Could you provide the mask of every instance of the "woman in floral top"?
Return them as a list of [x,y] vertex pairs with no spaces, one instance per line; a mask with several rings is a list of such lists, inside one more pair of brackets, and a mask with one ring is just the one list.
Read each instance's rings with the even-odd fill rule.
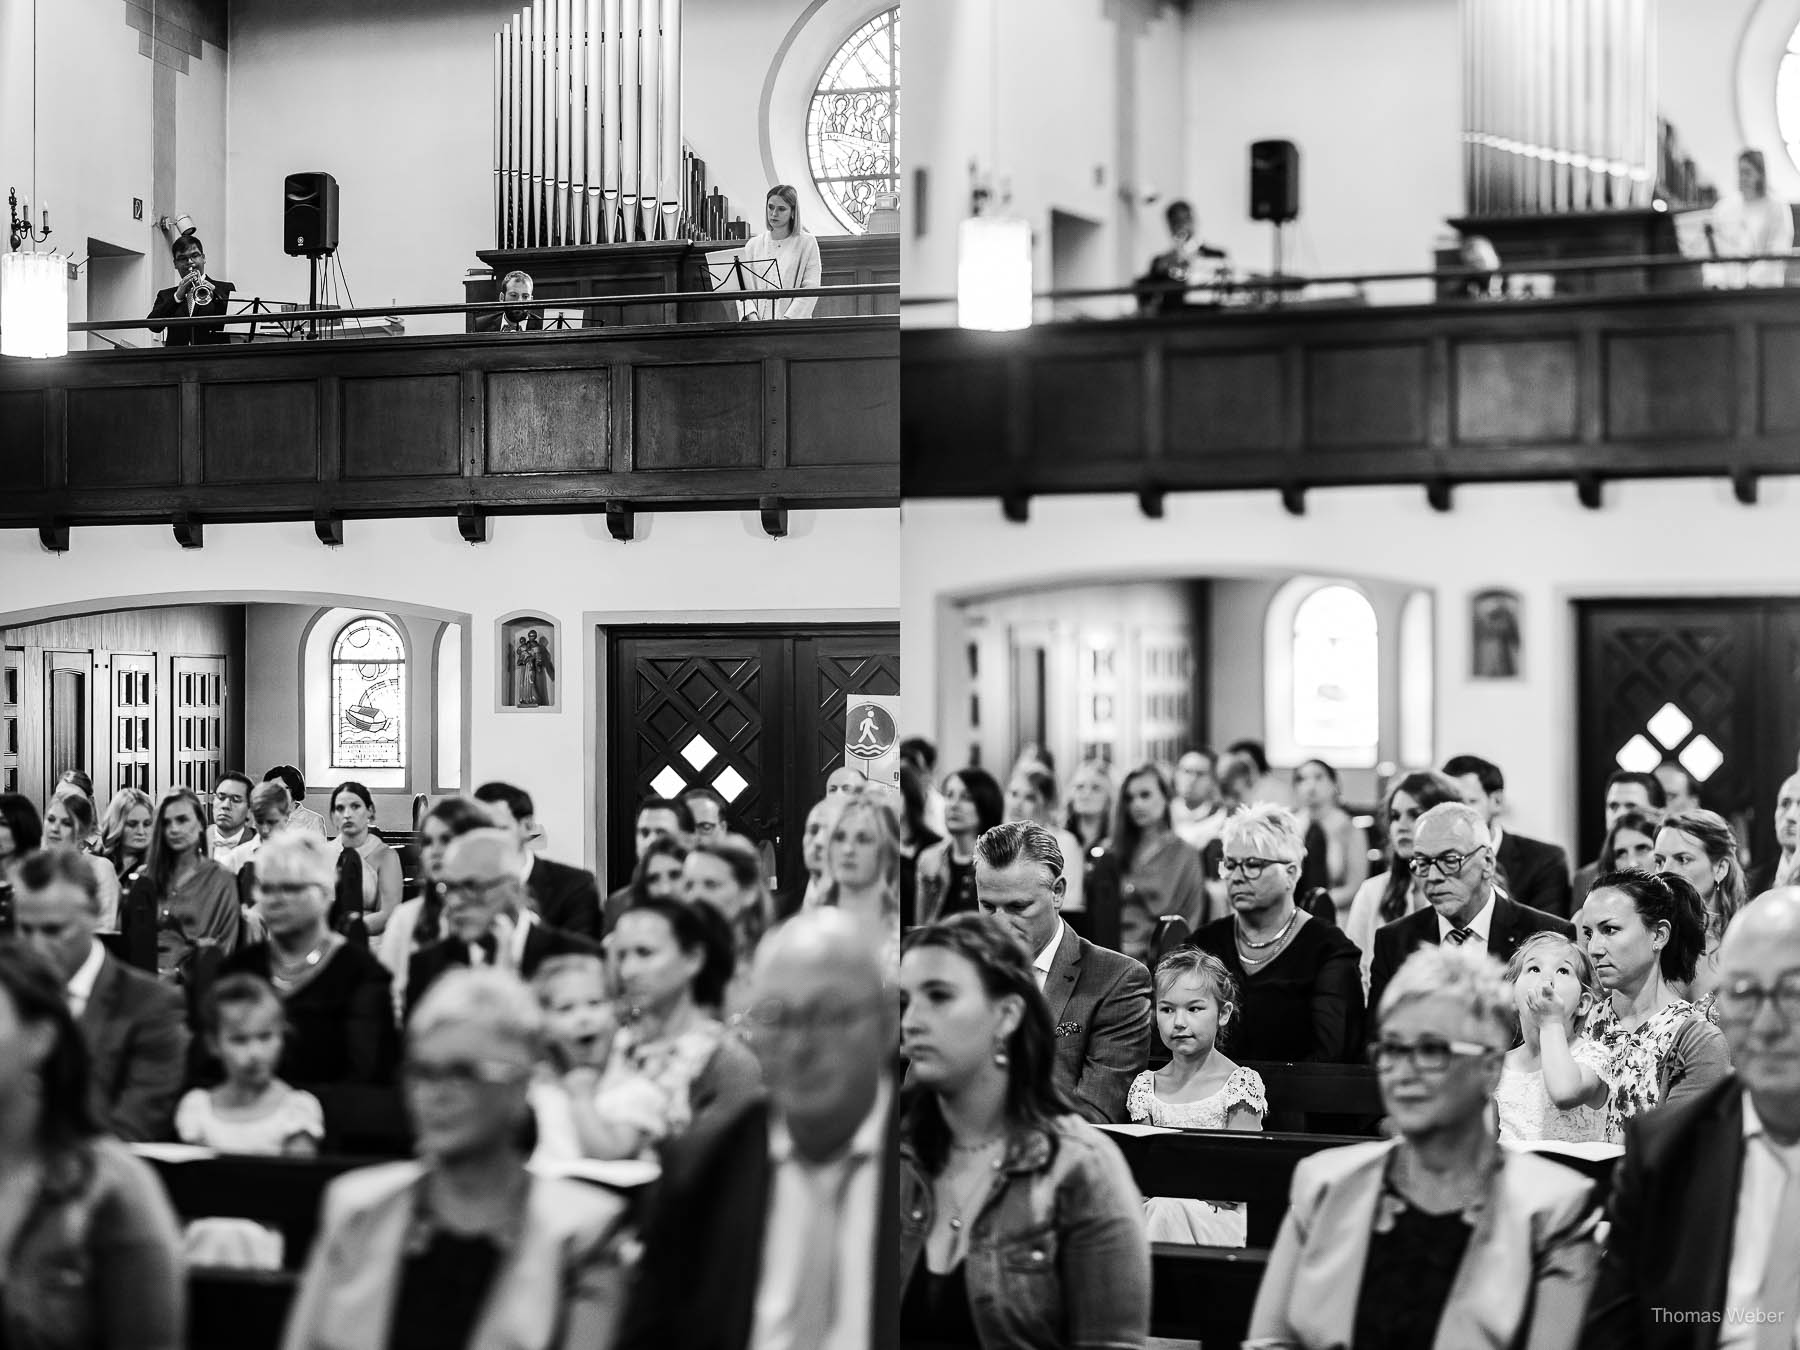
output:
[[1581,919],[1598,979],[1608,996],[1589,1021],[1588,1034],[1603,1050],[1606,1064],[1599,1073],[1612,1086],[1607,1105],[1607,1139],[1619,1141],[1625,1121],[1655,1106],[1696,1096],[1730,1072],[1728,1051],[1721,1032],[1677,992],[1691,983],[1706,940],[1706,914],[1698,893],[1683,877],[1632,871],[1608,873],[1598,878],[1584,905]]

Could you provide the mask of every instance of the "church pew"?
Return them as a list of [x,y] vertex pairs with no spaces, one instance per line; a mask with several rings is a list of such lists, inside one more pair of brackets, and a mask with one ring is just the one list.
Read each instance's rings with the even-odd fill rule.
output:
[[[1180,1131],[1143,1135],[1122,1132],[1116,1128],[1107,1130],[1123,1154],[1142,1195],[1246,1203],[1247,1245],[1252,1248],[1272,1246],[1286,1208],[1293,1171],[1301,1159],[1321,1150],[1369,1141],[1363,1138],[1330,1135],[1217,1131]],[[1613,1158],[1584,1158],[1556,1152],[1546,1155],[1589,1176],[1603,1192],[1610,1178]]]
[[188,1350],[270,1350],[279,1345],[289,1309],[297,1289],[297,1275],[289,1271],[267,1272],[201,1268],[190,1270],[188,1277],[189,1309]]
[[1157,1243],[1152,1244],[1152,1278],[1150,1332],[1154,1337],[1200,1341],[1206,1350],[1216,1347],[1236,1347],[1245,1336],[1268,1256],[1267,1250],[1256,1248],[1239,1250]]
[[234,1155],[176,1161],[152,1151],[139,1150],[157,1172],[179,1217],[184,1222],[197,1218],[221,1216],[251,1219],[277,1229],[284,1238],[284,1265],[291,1270],[301,1267],[316,1231],[322,1194],[327,1184],[341,1174],[376,1160],[331,1155],[312,1159]]

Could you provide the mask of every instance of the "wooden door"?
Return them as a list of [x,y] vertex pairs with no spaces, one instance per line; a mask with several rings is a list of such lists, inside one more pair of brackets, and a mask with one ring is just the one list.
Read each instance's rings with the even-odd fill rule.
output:
[[113,653],[110,678],[112,697],[109,725],[107,792],[112,795],[125,788],[136,788],[156,797],[162,780],[156,769],[155,657],[151,654]]
[[726,799],[727,828],[773,846],[778,884],[785,885],[801,868],[801,835],[805,812],[821,794],[830,769],[841,762],[847,697],[856,693],[898,693],[898,625],[696,628],[671,626],[612,629],[609,635],[607,842],[608,885],[624,885],[633,869],[636,804],[647,795],[674,797],[691,785],[711,785]]
[[0,792],[20,792],[22,747],[23,652],[10,648],[0,651]]
[[66,770],[80,770],[92,776],[92,694],[93,652],[45,651],[44,713],[45,793],[50,792]]
[[1794,771],[1800,739],[1800,600],[1582,602],[1577,605],[1581,670],[1578,830],[1581,859],[1595,858],[1603,838],[1604,780],[1616,769],[1652,770],[1665,760],[1679,762],[1699,780],[1703,805],[1728,818],[1757,861],[1773,854],[1772,808],[1781,780]]
[[224,768],[227,692],[224,657],[171,657],[172,723],[171,785],[189,788],[204,800],[212,790]]

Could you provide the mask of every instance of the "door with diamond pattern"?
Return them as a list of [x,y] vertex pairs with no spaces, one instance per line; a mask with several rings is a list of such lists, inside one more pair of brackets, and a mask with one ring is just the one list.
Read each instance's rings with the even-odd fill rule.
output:
[[845,705],[850,694],[898,694],[898,625],[862,625],[610,628],[609,633],[607,844],[608,884],[616,888],[629,880],[633,861],[636,802],[650,795],[673,797],[691,785],[713,786],[726,799],[726,827],[773,846],[777,878],[784,887],[800,873],[804,814],[822,794],[828,772],[843,760]]
[[1800,600],[1578,602],[1581,659],[1579,836],[1581,859],[1595,858],[1602,842],[1604,781],[1614,770],[1652,771],[1666,760],[1683,764],[1700,784],[1703,805],[1728,818],[1757,861],[1773,854],[1772,808],[1781,780],[1794,771],[1800,740]]

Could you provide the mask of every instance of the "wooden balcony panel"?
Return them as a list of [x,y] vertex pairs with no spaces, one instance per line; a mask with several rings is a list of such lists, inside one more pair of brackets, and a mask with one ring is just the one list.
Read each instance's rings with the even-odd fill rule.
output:
[[305,380],[232,381],[201,386],[201,435],[203,478],[208,483],[316,483],[320,474],[319,408],[316,382]]
[[646,507],[745,507],[774,496],[793,506],[866,506],[898,501],[898,328],[890,320],[854,318],[746,329],[736,325],[594,330],[529,337],[467,336],[80,353],[56,362],[0,362],[0,526],[31,526],[52,518],[79,524],[161,521],[183,512],[204,519],[295,519],[328,512],[360,517],[450,513],[467,504],[488,511],[589,510],[620,500]]
[[1800,471],[1800,386],[1786,374],[1800,366],[1800,292],[1695,292],[1498,304],[1206,312],[1174,319],[1055,324],[1007,335],[910,328],[903,333],[902,443],[908,496],[996,496],[1085,491],[1207,490],[1417,482],[1432,477],[1481,482]]

